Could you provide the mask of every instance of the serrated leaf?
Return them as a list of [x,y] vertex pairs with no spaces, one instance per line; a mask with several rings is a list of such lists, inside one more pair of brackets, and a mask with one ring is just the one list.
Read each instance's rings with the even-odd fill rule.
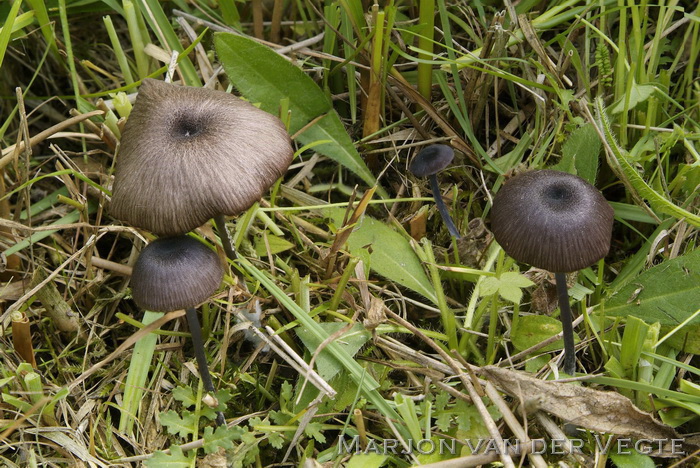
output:
[[285,437],[281,433],[277,432],[271,432],[267,434],[268,436],[268,440],[270,444],[273,448],[278,449],[278,450],[283,448],[286,441]]
[[445,409],[450,399],[450,395],[446,392],[439,392],[435,398],[435,408],[437,411],[441,411]]
[[281,393],[280,391],[280,396],[287,402],[291,401],[293,397],[293,388],[292,384],[288,381],[284,381],[282,384]]
[[263,419],[259,417],[253,417],[248,420],[248,427],[252,429],[256,426],[262,425],[263,423]]
[[306,425],[304,431],[307,436],[312,437],[318,442],[322,444],[326,442],[326,438],[323,434],[323,427],[321,423],[317,422],[313,422]]
[[182,403],[184,407],[189,407],[194,406],[196,402],[195,397],[193,391],[190,387],[183,387],[179,386],[173,389],[172,394],[173,398]]
[[144,466],[147,468],[189,468],[193,462],[192,457],[185,456],[181,448],[175,445],[170,447],[170,454],[160,451],[155,452],[151,457],[144,462]]
[[246,432],[243,428],[237,426],[233,427],[220,426],[215,429],[211,427],[204,428],[203,447],[206,453],[215,453],[219,448],[223,448],[226,450],[232,450],[235,446],[234,442],[241,439],[242,434]]
[[[354,356],[361,347],[370,339],[371,335],[362,325],[358,323],[353,326],[350,331],[333,341],[346,351],[349,356]],[[316,358],[316,363],[319,375],[327,381],[337,374],[343,367],[336,359],[327,352],[323,352]],[[295,331],[297,335],[312,354],[317,350],[321,343],[319,339],[305,327],[296,327]],[[328,337],[347,325],[345,323],[318,323]]]
[[196,419],[194,414],[188,411],[183,412],[183,416],[181,418],[175,411],[171,410],[164,413],[160,413],[160,417],[159,417],[161,425],[165,427],[170,434],[179,434],[179,436],[185,438],[193,434],[194,429],[196,426]]
[[316,119],[314,123],[295,138],[304,145],[320,141],[329,142],[314,146],[314,150],[335,160],[356,174],[370,186],[375,185],[376,180],[365,164],[353,144],[330,100],[312,79],[295,66],[267,47],[247,38],[227,33],[215,33],[214,38],[215,47],[220,60],[229,78],[236,88],[248,99],[261,104],[261,108],[277,116],[281,99],[288,99],[291,112],[291,133],[296,133]]
[[447,433],[451,426],[452,413],[448,411],[443,411],[438,413],[435,424],[438,429],[442,432]]
[[[437,299],[433,288],[415,252],[406,238],[380,221],[365,215],[360,220],[348,239],[347,247],[352,255],[359,256],[367,246],[371,246],[370,261],[370,268],[379,274],[422,295],[436,304]],[[346,210],[339,208],[331,208],[326,210],[329,217],[339,226]]]
[[232,397],[231,392],[227,389],[222,388],[216,392],[213,396],[217,399],[218,405],[214,408],[204,405],[201,406],[201,415],[206,418],[210,420],[216,419],[217,415],[217,411],[225,412],[227,403]]
[[270,419],[277,425],[284,425],[291,419],[292,415],[282,411],[277,411],[273,410],[269,412]]

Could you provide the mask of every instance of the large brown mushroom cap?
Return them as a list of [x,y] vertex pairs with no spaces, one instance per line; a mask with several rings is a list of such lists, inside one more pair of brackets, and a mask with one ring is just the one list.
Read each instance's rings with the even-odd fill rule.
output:
[[582,178],[570,174],[552,170],[538,170],[524,173],[509,180],[499,191],[493,201],[491,225],[494,236],[506,253],[518,261],[553,272],[572,272],[587,267],[604,257],[609,252],[613,222],[613,210],[598,190]]
[[279,119],[228,93],[208,89],[178,86],[145,78],[122,135],[114,183],[110,212],[116,218],[160,235],[173,235],[187,232],[203,224],[216,215],[235,215],[247,209],[264,194],[275,181],[285,173],[293,157],[290,137]]
[[137,305],[145,310],[164,312],[192,308],[206,300],[217,290],[223,278],[223,267],[216,253],[195,239],[187,236],[178,236],[156,239],[142,250],[133,268],[131,280],[132,296]]

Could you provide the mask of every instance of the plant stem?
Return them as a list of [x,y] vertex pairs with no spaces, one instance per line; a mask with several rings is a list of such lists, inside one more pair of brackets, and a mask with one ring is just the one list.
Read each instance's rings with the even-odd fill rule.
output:
[[[433,59],[435,10],[435,0],[420,0],[419,5],[419,23],[421,26],[420,34],[418,37],[418,48],[423,51],[418,54],[418,57],[423,60],[431,60]],[[433,65],[428,63],[419,62],[417,67],[418,71],[418,90],[426,99],[431,100],[432,80]]]
[[451,235],[457,239],[462,238],[452,219],[442,198],[436,174],[429,175],[429,177],[432,193],[441,216],[447,227]]
[[563,371],[569,375],[574,376],[576,367],[575,358],[575,352],[572,319],[572,315],[569,303],[568,291],[566,281],[566,277],[564,273],[555,273],[555,277],[560,311],[560,317],[562,324],[564,344],[564,350]]
[[[211,376],[209,372],[208,365],[204,350],[204,345],[202,337],[200,324],[198,319],[196,310],[193,308],[186,308],[186,315],[192,339],[194,352],[201,378],[203,383],[204,389],[208,392],[213,394],[215,390]],[[221,426],[226,424],[224,416],[221,411],[217,411],[216,425]]]
[[225,219],[224,215],[220,214],[214,217],[215,222],[221,239],[222,245],[227,257],[232,261],[236,261],[238,257],[236,253],[231,239],[228,233],[226,226]]

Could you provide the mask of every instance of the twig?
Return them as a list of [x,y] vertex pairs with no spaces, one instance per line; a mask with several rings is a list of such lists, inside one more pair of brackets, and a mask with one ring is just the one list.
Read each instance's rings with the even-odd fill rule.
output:
[[[100,110],[96,110],[69,118],[49,128],[30,138],[29,142],[29,146],[34,146],[46,139],[50,136],[67,128],[75,124],[83,121],[92,117],[105,114]],[[15,158],[15,148],[20,152],[25,148],[24,140],[17,145],[12,145],[2,150],[2,158],[0,158],[0,169],[4,168],[7,165]]]
[[426,336],[417,328],[389,309],[385,308],[386,315],[390,317],[409,330],[431,347],[440,355],[457,374],[458,377],[467,390],[491,436],[497,445],[500,458],[505,467],[510,468],[515,468],[515,465],[509,453],[497,427],[495,422],[488,412],[488,410],[478,394],[472,383],[461,369],[461,365],[441,348]]
[[178,310],[166,314],[162,317],[142,328],[132,335],[104,359],[94,365],[89,369],[84,372],[72,383],[68,386],[68,390],[71,391],[90,376],[100,369],[111,362],[118,357],[125,351],[136,343],[140,339],[152,331],[156,330],[166,323],[185,314],[185,310]]
[[[251,324],[248,326],[259,338],[269,345],[272,350],[285,360],[289,365],[306,378],[323,393],[332,398],[338,393],[307,364],[272,331],[270,338],[266,335],[257,327]],[[239,312],[236,315],[241,323],[251,322]]]

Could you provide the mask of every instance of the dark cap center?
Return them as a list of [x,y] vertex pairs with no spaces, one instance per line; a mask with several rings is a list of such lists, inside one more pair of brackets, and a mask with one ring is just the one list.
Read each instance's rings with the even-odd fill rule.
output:
[[553,210],[565,210],[569,209],[574,201],[574,188],[565,182],[560,181],[555,183],[549,184],[544,187],[542,193],[542,198],[544,203]]
[[176,116],[172,124],[171,131],[172,138],[183,139],[189,139],[198,135],[204,131],[205,127],[204,119],[197,116],[183,114]]

